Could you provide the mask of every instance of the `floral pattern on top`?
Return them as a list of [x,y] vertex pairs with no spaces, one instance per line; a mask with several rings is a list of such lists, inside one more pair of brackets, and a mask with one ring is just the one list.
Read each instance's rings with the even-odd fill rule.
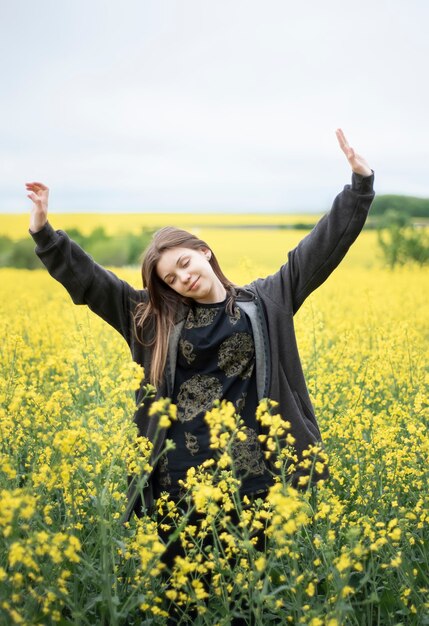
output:
[[191,308],[188,313],[187,318],[185,322],[185,329],[199,328],[203,327],[208,326],[213,322],[216,316],[220,310],[220,307],[207,308],[197,307],[195,309]]
[[222,384],[216,377],[197,374],[187,380],[181,385],[177,398],[177,405],[178,409],[177,416],[182,423],[193,419],[199,414],[212,408],[213,403],[216,399],[220,399],[222,395]]
[[254,365],[252,358],[254,354],[254,344],[252,336],[248,333],[243,332],[239,333],[234,333],[223,341],[219,349],[218,358],[219,369],[223,370],[228,377],[239,376],[243,379],[250,378]]

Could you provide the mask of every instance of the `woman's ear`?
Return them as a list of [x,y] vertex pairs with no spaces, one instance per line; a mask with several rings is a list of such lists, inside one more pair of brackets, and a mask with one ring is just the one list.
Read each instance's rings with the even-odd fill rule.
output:
[[211,257],[212,254],[210,249],[206,247],[201,247],[200,249],[201,253],[205,256],[208,261],[212,258]]

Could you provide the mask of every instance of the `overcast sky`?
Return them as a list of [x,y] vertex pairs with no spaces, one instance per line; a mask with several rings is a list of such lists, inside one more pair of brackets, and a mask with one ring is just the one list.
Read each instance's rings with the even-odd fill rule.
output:
[[0,212],[28,211],[24,182],[34,180],[45,182],[50,188],[52,211],[319,211],[327,209],[334,195],[349,181],[349,167],[337,144],[334,129],[342,126],[350,142],[376,172],[376,192],[429,196],[429,128],[428,117],[429,3],[425,0],[305,0],[120,0],[0,0]]

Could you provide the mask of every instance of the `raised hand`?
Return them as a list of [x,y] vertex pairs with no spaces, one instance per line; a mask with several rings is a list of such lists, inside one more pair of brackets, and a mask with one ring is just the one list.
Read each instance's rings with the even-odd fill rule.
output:
[[32,182],[30,183],[26,183],[26,188],[30,193],[26,196],[31,199],[33,203],[30,216],[30,231],[35,232],[41,230],[47,221],[49,188],[39,182]]
[[336,135],[340,146],[347,158],[353,171],[355,173],[365,177],[371,175],[372,171],[368,164],[363,157],[357,154],[352,147],[350,147],[342,129],[336,129]]

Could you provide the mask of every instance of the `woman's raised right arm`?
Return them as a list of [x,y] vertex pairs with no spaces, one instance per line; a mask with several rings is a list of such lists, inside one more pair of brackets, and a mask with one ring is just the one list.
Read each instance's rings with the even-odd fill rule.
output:
[[86,252],[63,231],[53,229],[48,220],[48,188],[41,183],[27,183],[28,196],[33,203],[30,219],[30,233],[37,245],[35,251],[51,275],[65,287],[75,304],[87,304],[89,308],[112,326],[131,344],[133,331],[132,315],[136,304],[145,299],[147,292],[136,290],[126,282],[120,279],[112,272],[105,269],[94,261]]

